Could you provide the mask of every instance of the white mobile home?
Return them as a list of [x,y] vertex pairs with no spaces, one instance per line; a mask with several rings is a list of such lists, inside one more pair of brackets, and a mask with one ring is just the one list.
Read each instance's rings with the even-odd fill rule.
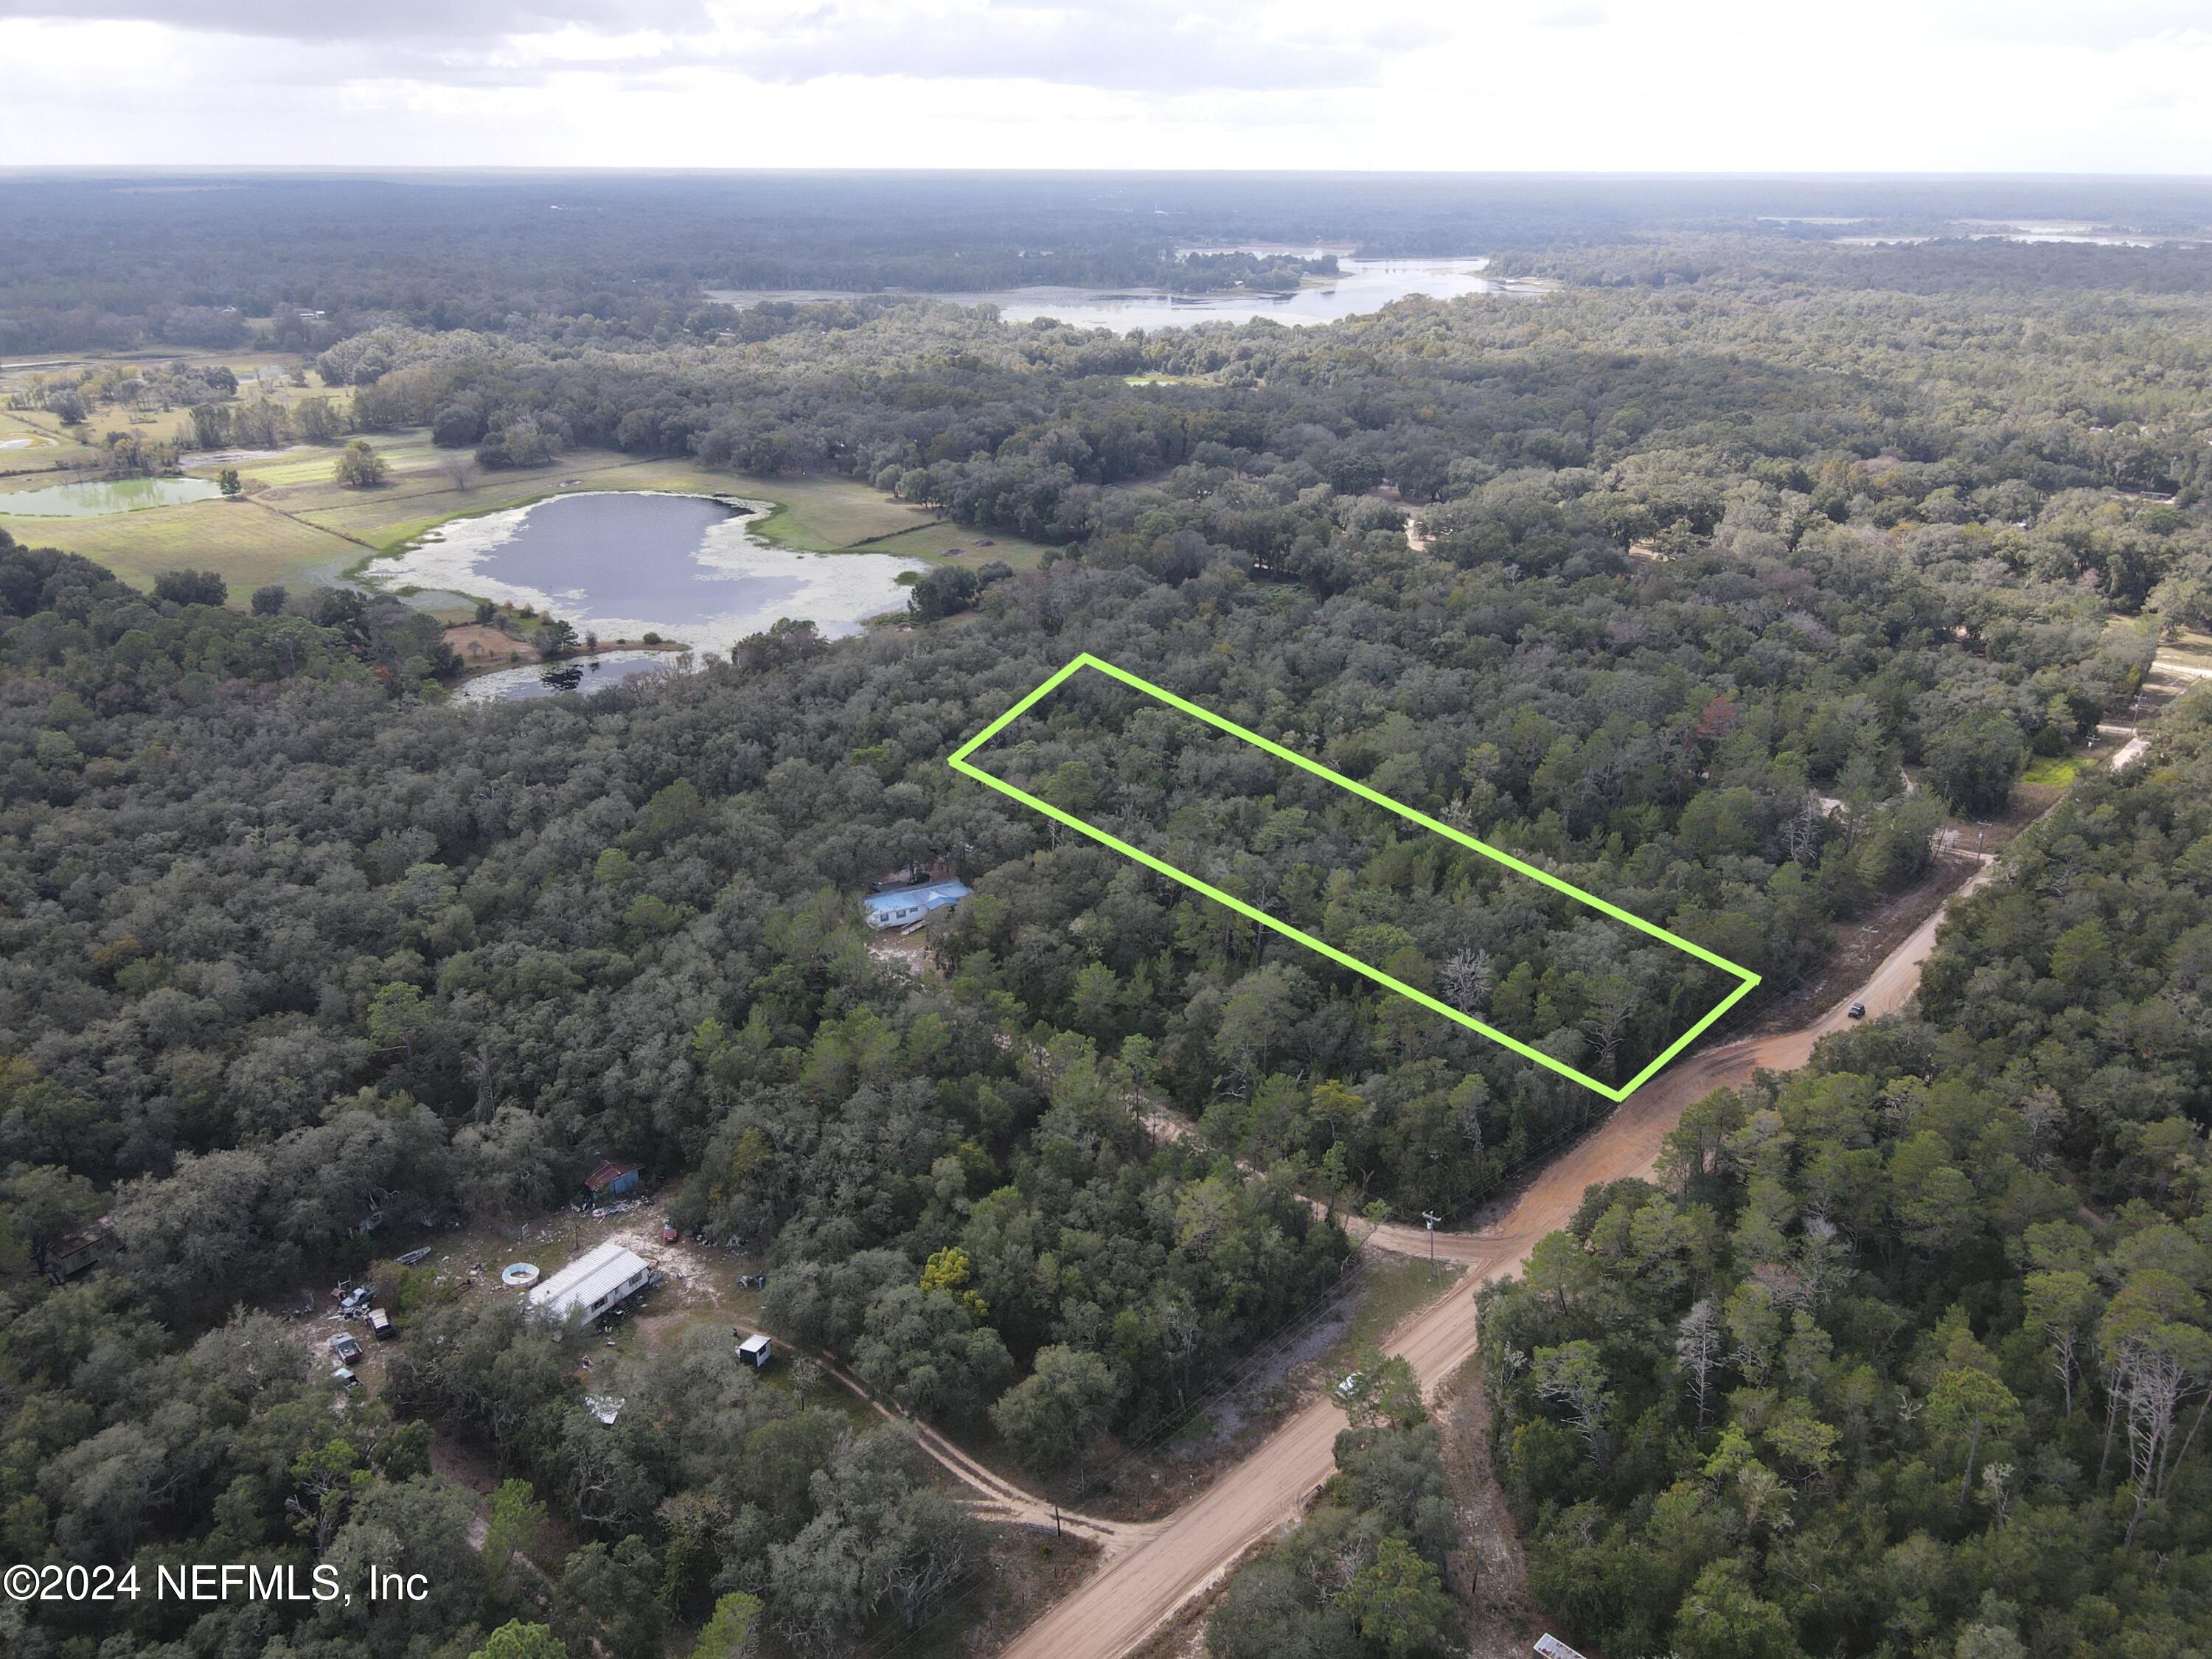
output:
[[529,1290],[526,1299],[530,1309],[557,1321],[580,1311],[587,1324],[649,1284],[653,1270],[647,1262],[623,1246],[609,1240],[598,1246]]

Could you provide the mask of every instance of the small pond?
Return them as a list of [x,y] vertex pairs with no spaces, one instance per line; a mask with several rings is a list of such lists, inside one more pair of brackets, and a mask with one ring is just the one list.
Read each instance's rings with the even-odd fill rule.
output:
[[212,481],[192,477],[136,477],[52,485],[32,489],[0,493],[0,516],[82,518],[95,517],[213,499],[221,495],[220,488]]
[[877,553],[814,554],[770,545],[750,533],[749,519],[769,505],[662,492],[599,491],[560,495],[526,507],[448,523],[394,557],[375,561],[362,573],[365,583],[385,590],[441,589],[538,609],[610,641],[654,632],[705,651],[726,652],[738,639],[768,629],[778,618],[812,621],[825,635],[854,635],[866,618],[903,608],[907,595],[897,577],[928,568],[920,562]]
[[535,700],[571,693],[591,694],[642,676],[677,672],[679,653],[649,650],[613,650],[593,656],[526,665],[475,676],[460,683],[453,693],[458,701],[472,703]]

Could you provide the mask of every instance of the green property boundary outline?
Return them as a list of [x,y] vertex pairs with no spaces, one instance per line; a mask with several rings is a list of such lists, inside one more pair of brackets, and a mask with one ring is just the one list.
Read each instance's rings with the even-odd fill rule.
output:
[[[1433,1012],[1617,1103],[1627,1099],[1760,982],[1760,976],[1694,943],[1349,778],[1090,653],[1083,652],[951,753],[951,768]],[[969,757],[1080,670],[1088,667],[1379,806],[1739,978],[1741,983],[1625,1085],[1612,1086],[1442,1001],[981,769]]]

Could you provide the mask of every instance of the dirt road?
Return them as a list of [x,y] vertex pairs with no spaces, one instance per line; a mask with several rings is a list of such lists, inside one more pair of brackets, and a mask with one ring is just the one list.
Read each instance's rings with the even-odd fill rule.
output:
[[[1803,1028],[1695,1054],[1632,1095],[1603,1126],[1546,1168],[1498,1224],[1476,1233],[1437,1233],[1437,1256],[1474,1264],[1465,1281],[1394,1331],[1389,1350],[1407,1358],[1431,1391],[1477,1348],[1473,1289],[1517,1270],[1537,1240],[1567,1222],[1589,1184],[1649,1173],[1667,1134],[1686,1105],[1717,1088],[1745,1082],[1759,1069],[1784,1071],[1803,1066],[1820,1036],[1849,1025],[1848,1006],[1860,1000],[1869,1018],[1896,1011],[1912,996],[1948,902],[1883,961],[1864,984]],[[1334,1473],[1333,1441],[1346,1419],[1334,1402],[1324,1401],[1302,1410],[1194,1502],[1121,1544],[1082,1587],[1016,1638],[1005,1659],[1116,1659],[1229,1570],[1248,1547],[1297,1516],[1304,1500]],[[1380,1248],[1425,1255],[1430,1240],[1423,1229],[1387,1224],[1368,1242]],[[1958,890],[1971,893],[1989,881],[1995,866],[1987,864]]]

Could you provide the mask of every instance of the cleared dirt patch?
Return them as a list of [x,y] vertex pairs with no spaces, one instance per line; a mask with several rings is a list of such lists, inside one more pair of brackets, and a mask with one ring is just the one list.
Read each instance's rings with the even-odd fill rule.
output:
[[1516,1659],[1529,1651],[1539,1631],[1528,1604],[1525,1559],[1488,1455],[1489,1411],[1482,1387],[1480,1356],[1465,1365],[1441,1389],[1434,1405],[1442,1434],[1448,1486],[1455,1504],[1462,1542],[1448,1560],[1447,1585],[1466,1609],[1471,1659]]
[[539,654],[534,644],[509,635],[494,626],[470,623],[448,626],[444,631],[444,641],[468,668],[491,667],[536,660]]

